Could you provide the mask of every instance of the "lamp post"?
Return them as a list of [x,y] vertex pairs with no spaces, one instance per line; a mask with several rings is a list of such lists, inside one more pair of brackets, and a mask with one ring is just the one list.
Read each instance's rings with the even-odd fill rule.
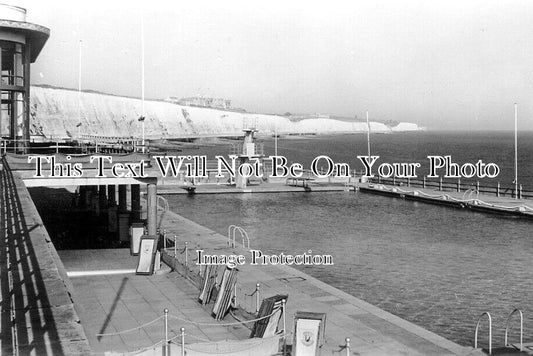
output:
[[145,154],[145,122],[144,124],[145,118],[145,81],[145,52],[144,29],[144,17],[142,11],[143,10],[141,7],[141,101],[142,107],[141,116],[138,120],[142,122],[142,153]]
[[518,199],[518,181],[517,172],[518,168],[517,161],[517,103],[515,103],[514,106],[515,110],[514,125],[514,149],[515,153],[514,162],[514,169],[515,177],[514,181],[515,189],[515,199]]
[[371,158],[370,145],[370,131],[369,114],[367,110],[366,112],[367,130],[367,140],[368,156],[369,162]]
[[277,119],[275,122],[275,129],[274,127],[275,135],[275,155],[276,157],[278,153],[277,146]]

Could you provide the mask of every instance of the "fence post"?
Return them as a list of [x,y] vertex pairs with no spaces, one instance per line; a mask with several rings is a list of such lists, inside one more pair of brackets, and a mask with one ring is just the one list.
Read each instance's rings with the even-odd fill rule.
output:
[[346,356],[350,356],[350,339],[348,336],[345,340],[346,344]]
[[256,313],[260,312],[259,311],[260,293],[260,285],[258,282],[256,285],[256,292],[255,290],[256,296]]
[[164,310],[164,314],[165,332],[165,343],[163,347],[163,354],[166,356],[170,356],[170,348],[168,334],[168,312],[169,312],[168,308],[165,308]]
[[395,187],[396,183],[396,177],[394,174],[393,179],[393,184]]
[[284,298],[282,301],[282,305],[283,323],[283,355],[287,354],[286,353],[286,301]]
[[461,183],[460,179],[458,179],[457,184],[457,192],[460,192],[461,190]]
[[496,193],[497,197],[500,197],[500,182],[497,182],[497,189]]
[[187,270],[188,264],[188,243],[186,240],[185,245],[185,266]]
[[478,182],[477,180],[476,187],[476,193],[479,194],[480,186],[479,180]]
[[426,186],[426,178],[424,175],[423,180],[423,187],[425,190]]
[[410,182],[410,178],[408,176],[407,181],[407,186],[410,187],[411,186]]
[[185,328],[181,327],[183,328],[180,328],[181,340],[181,356],[185,356],[185,346],[184,348],[185,340]]
[[522,184],[520,184],[519,187],[519,199],[522,199]]
[[440,177],[439,184],[439,191],[440,191],[444,190],[442,189],[443,187],[442,188],[443,182],[442,181],[442,177]]

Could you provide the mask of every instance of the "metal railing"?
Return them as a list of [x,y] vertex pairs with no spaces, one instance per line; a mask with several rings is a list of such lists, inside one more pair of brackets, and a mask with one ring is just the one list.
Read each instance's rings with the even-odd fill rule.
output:
[[477,321],[475,332],[474,348],[477,348],[478,340],[478,331],[480,323],[481,320],[484,315],[487,315],[489,322],[489,341],[488,339],[489,345],[488,352],[490,356],[492,353],[492,320],[491,316],[489,312],[483,312],[479,317]]
[[421,179],[403,178],[389,178],[373,177],[368,179],[370,183],[386,184],[391,185],[426,188],[431,189],[435,189],[441,191],[452,191],[461,192],[465,190],[472,190],[478,194],[483,193],[498,196],[509,196],[521,199],[533,199],[533,191],[523,189],[522,184],[518,184],[518,190],[516,190],[514,184],[502,184],[498,182],[494,185],[482,184],[478,181],[470,181],[466,182],[459,179],[455,181],[443,180],[442,177],[437,180],[431,180],[425,177]]
[[[250,241],[247,232],[241,227],[234,225],[230,225],[228,228],[228,246],[236,248],[236,244],[235,240],[236,238],[236,234],[237,230],[240,234],[242,239],[243,248],[250,248]],[[247,242],[247,247],[245,244],[245,238]]]
[[518,351],[522,352],[523,350],[523,314],[521,310],[517,308],[515,308],[509,315],[506,322],[506,327],[505,331],[504,344],[506,347],[511,345],[508,344],[508,338],[509,324],[512,316],[517,312],[519,313],[520,319],[520,350]]

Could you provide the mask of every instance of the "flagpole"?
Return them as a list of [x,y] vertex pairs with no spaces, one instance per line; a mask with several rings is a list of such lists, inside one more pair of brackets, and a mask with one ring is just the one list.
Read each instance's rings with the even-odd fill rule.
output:
[[514,179],[515,187],[515,199],[518,199],[518,178],[517,174],[518,170],[517,159],[517,125],[518,121],[517,114],[517,103],[515,103],[514,105],[515,111],[514,126],[514,146],[515,156],[514,165],[515,181]]
[[145,124],[144,120],[145,116],[145,102],[144,104],[145,96],[145,54],[144,31],[144,20],[143,13],[141,7],[141,65],[142,69],[141,74],[141,87],[142,87],[141,91],[142,111],[141,115],[142,119],[142,153],[145,153]]
[[78,141],[80,140],[81,132],[81,87],[82,73],[81,75],[82,67],[82,41],[80,38],[79,43],[79,63],[78,84],[78,117],[79,121],[78,128]]
[[275,155],[276,157],[278,153],[277,146],[277,120],[275,120],[275,126],[274,130],[275,138]]
[[367,130],[367,140],[368,156],[369,162],[371,158],[370,145],[370,131],[369,114],[367,110],[366,112]]

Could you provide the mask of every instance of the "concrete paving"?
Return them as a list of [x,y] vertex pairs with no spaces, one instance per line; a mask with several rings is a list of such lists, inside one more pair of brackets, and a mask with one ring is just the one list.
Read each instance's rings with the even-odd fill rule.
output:
[[[137,328],[163,316],[165,307],[169,309],[169,315],[199,323],[215,324],[210,326],[197,325],[169,317],[169,337],[179,336],[180,328],[184,327],[187,335],[186,342],[198,342],[203,340],[214,341],[229,339],[236,340],[249,337],[250,329],[240,325],[224,327],[210,316],[211,308],[203,308],[197,301],[199,291],[192,283],[177,273],[168,273],[150,276],[140,276],[133,273],[113,274],[116,270],[135,270],[138,258],[130,255],[130,249],[104,249],[100,250],[68,250],[58,251],[68,273],[80,272],[77,277],[70,277],[74,288],[73,298],[79,311],[80,319],[94,354],[102,354],[107,351],[122,352],[130,352],[145,348],[164,340],[164,320],[160,319],[145,327],[129,332],[122,332],[129,329]],[[94,271],[101,271],[103,275],[90,275]],[[230,316],[224,322],[236,322]],[[97,334],[108,334],[103,336]]]
[[[324,283],[289,266],[273,265],[261,265],[253,266],[248,263],[238,267],[237,301],[240,306],[251,313],[255,312],[255,296],[248,296],[254,291],[256,283],[260,283],[261,297],[267,297],[277,294],[288,294],[287,313],[287,330],[292,331],[293,317],[296,311],[304,311],[323,312],[327,314],[326,343],[322,349],[322,355],[339,355],[347,337],[351,339],[352,355],[464,355],[479,354],[478,350],[459,345],[380,309]],[[177,235],[178,258],[183,264],[185,252],[181,253],[187,240],[189,246],[188,257],[191,273],[197,273],[200,267],[193,265],[197,249],[202,249],[212,254],[242,254],[250,258],[250,252],[242,248],[228,248],[226,237],[172,212],[166,212],[160,228],[167,230],[168,236]],[[174,248],[168,248],[168,254],[173,256]],[[289,344],[293,337],[289,335]]]

